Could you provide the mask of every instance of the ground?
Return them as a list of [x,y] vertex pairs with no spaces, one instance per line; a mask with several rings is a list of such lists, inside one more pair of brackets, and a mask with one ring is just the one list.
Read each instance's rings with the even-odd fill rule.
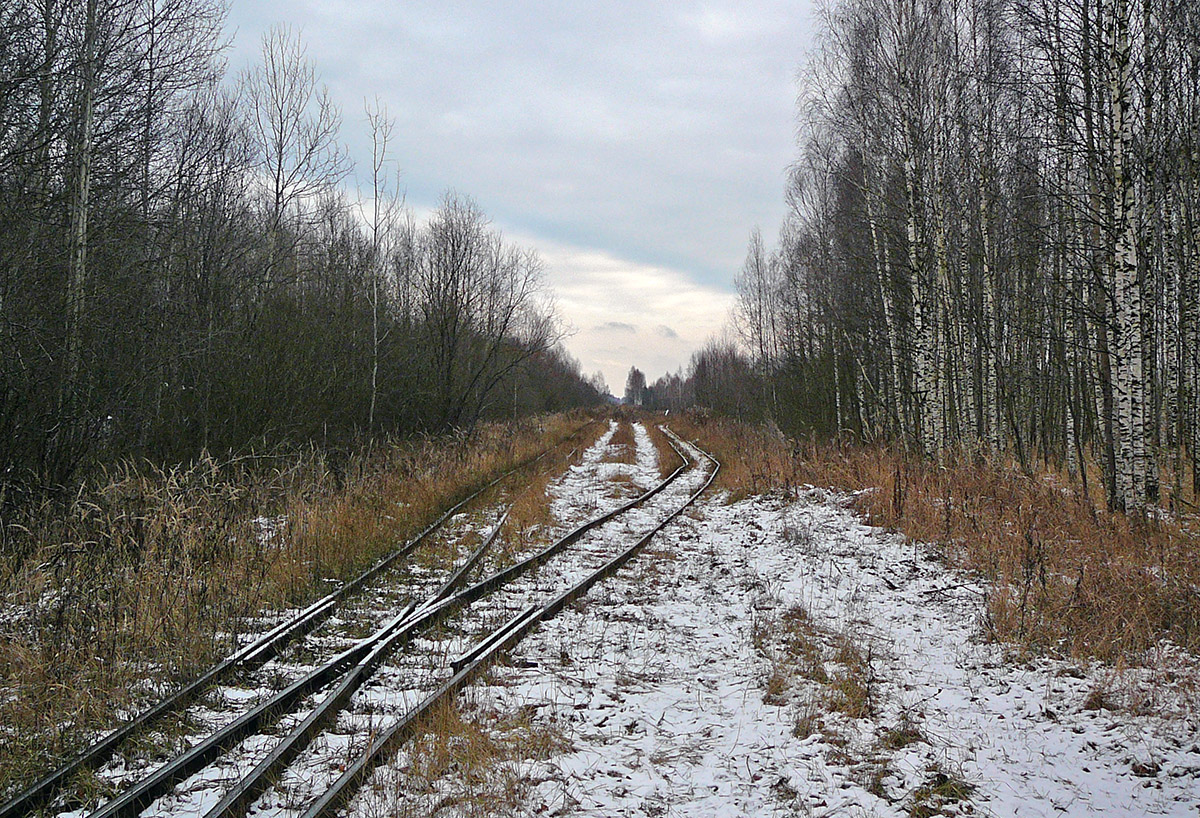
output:
[[574,608],[542,626],[515,649],[510,661],[462,696],[462,711],[511,746],[513,734],[556,735],[537,752],[505,756],[506,798],[472,798],[471,784],[451,770],[422,793],[398,798],[389,811],[402,815],[422,804],[427,813],[609,816],[916,815],[1200,815],[1200,748],[1192,660],[1163,647],[1154,672],[1082,667],[1065,661],[1019,660],[985,638],[984,587],[942,566],[934,552],[857,520],[846,495],[810,488],[797,496],[754,497],[733,504],[716,494],[667,529],[646,553]]
[[[733,501],[725,492],[711,491],[663,530],[636,558],[558,616],[540,625],[379,770],[347,808],[356,816],[681,816],[1055,816],[1200,815],[1200,664],[1165,642],[1134,669],[1027,656],[989,638],[986,584],[945,566],[937,550],[864,523],[854,510],[854,497],[828,489],[806,488]],[[643,424],[613,424],[548,488],[548,526],[556,536],[662,480],[656,447]],[[548,600],[626,547],[705,485],[705,469],[693,469],[642,506],[582,539],[529,576],[471,606],[474,619],[505,621],[532,599]],[[290,816],[341,772],[353,751],[343,737],[366,735],[357,725],[316,748],[255,805],[253,814]],[[417,685],[423,655],[385,668],[355,696],[359,717],[377,728],[437,684]],[[191,815],[214,801],[232,779],[215,766],[155,805],[147,814]],[[459,655],[470,633],[450,628],[428,637],[432,657]],[[394,616],[396,588],[385,588],[359,607],[378,616]],[[501,510],[492,507],[466,528],[495,526]],[[117,779],[129,773],[118,760],[97,775]]]

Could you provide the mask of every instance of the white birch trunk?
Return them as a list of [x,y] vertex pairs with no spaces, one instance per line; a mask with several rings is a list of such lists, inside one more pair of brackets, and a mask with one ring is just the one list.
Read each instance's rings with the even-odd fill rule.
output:
[[933,354],[935,314],[923,279],[917,209],[918,203],[915,161],[912,156],[913,147],[911,136],[905,146],[904,169],[907,205],[906,224],[908,251],[909,281],[911,293],[915,352],[914,356],[915,406],[915,436],[927,454],[938,454],[934,409],[931,405],[935,399]]
[[887,336],[887,356],[891,381],[890,394],[893,417],[903,427],[904,419],[904,384],[901,375],[898,357],[901,347],[891,282],[892,276],[887,247],[881,239],[881,234],[875,212],[875,193],[872,183],[873,174],[869,174],[866,159],[864,162],[865,204],[875,261],[877,285],[879,289]]
[[939,457],[947,445],[950,377],[950,341],[952,337],[952,308],[948,305],[949,297],[950,262],[947,241],[943,200],[943,178],[939,175],[934,195],[935,241],[935,279],[929,295],[927,317],[932,317],[930,359],[932,396],[928,403],[935,450]]
[[1111,143],[1113,170],[1113,224],[1116,240],[1112,262],[1117,315],[1117,363],[1115,381],[1118,444],[1117,451],[1117,505],[1129,510],[1141,507],[1145,497],[1145,443],[1141,289],[1138,273],[1136,192],[1129,166],[1133,138],[1131,100],[1131,55],[1128,0],[1109,0],[1111,36],[1110,69]]
[[985,189],[980,199],[980,212],[982,239],[984,347],[983,352],[983,399],[984,431],[985,438],[993,454],[999,454],[1002,447],[998,381],[999,323],[997,306],[995,272],[992,261],[991,218],[990,198]]

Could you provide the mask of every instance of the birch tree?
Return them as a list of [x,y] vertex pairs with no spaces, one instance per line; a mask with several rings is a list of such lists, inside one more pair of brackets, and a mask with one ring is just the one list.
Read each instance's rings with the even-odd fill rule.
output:
[[884,428],[936,458],[960,448],[998,455],[1009,451],[1029,470],[1039,463],[1064,470],[1088,487],[1088,460],[1099,464],[1109,505],[1134,511],[1149,502],[1188,502],[1185,464],[1200,448],[1197,426],[1198,253],[1197,110],[1200,88],[1200,10],[1170,0],[844,0],[824,12],[821,45],[811,59],[799,110],[799,156],[786,193],[792,209],[782,234],[767,316],[762,313],[764,290],[744,274],[739,317],[744,327],[773,328],[774,352],[758,344],[769,333],[751,330],[746,338],[781,398],[776,416],[783,425],[873,436]]
[[339,140],[341,116],[326,87],[319,84],[315,66],[307,57],[305,48],[298,35],[285,25],[269,29],[262,37],[262,62],[248,71],[243,79],[253,133],[257,143],[261,173],[266,183],[267,228],[270,250],[266,271],[265,289],[269,292],[277,282],[285,250],[284,242],[290,219],[298,219],[305,204],[344,178],[351,168]]

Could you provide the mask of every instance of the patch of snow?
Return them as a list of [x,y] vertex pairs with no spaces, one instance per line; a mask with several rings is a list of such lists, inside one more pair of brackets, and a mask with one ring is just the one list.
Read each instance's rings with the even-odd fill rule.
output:
[[[812,488],[798,501],[759,497],[728,505],[716,498],[671,526],[632,565],[590,592],[586,607],[576,606],[544,624],[514,649],[511,665],[493,669],[490,682],[463,693],[466,707],[481,713],[535,711],[537,723],[562,727],[573,750],[521,763],[528,789],[517,814],[730,816],[789,815],[907,816],[919,789],[943,772],[973,787],[968,801],[943,805],[947,813],[1011,816],[1112,815],[1196,815],[1200,802],[1200,751],[1194,691],[1182,684],[1136,712],[1088,709],[1093,690],[1138,689],[1138,673],[1045,660],[1013,666],[1002,648],[979,640],[986,587],[927,558],[924,548],[862,523],[848,508],[848,498]],[[764,688],[770,664],[753,646],[754,622],[764,605],[781,611],[800,605],[821,630],[849,638],[869,659],[873,710],[865,719],[825,713],[839,725],[840,738],[794,729],[814,701],[768,700]],[[880,738],[901,722],[915,724],[922,739],[888,750]],[[875,784],[864,779],[861,761],[872,753],[881,771]],[[1176,653],[1167,658],[1194,675],[1196,658]],[[438,781],[433,795],[446,798],[454,785]]]

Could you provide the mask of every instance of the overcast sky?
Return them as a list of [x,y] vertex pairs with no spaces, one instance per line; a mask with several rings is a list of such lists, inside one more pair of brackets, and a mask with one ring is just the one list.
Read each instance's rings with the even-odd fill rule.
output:
[[772,238],[784,216],[783,187],[787,164],[794,158],[795,77],[811,37],[811,0],[718,2],[631,0],[579,2],[459,2],[455,0],[291,0],[284,2],[231,1],[230,23],[236,34],[229,64],[236,71],[257,58],[262,32],[279,22],[299,28],[310,56],[343,111],[343,136],[362,170],[371,156],[363,112],[364,97],[379,98],[396,122],[395,152],[409,204],[419,211],[431,210],[450,187],[474,198],[510,240],[539,249],[562,316],[575,331],[566,344],[588,374],[601,369],[614,393],[620,394],[629,366],[638,365],[651,379],[685,366],[692,351],[723,328],[733,297],[733,279],[742,262],[750,229],[757,224]]

